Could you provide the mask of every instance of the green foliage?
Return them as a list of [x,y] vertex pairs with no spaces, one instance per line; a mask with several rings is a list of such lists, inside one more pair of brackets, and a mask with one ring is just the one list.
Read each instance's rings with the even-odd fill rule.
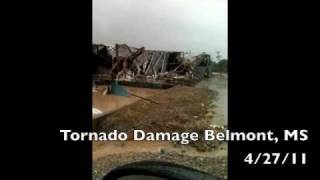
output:
[[212,62],[212,71],[215,72],[225,73],[228,72],[228,61],[227,59],[223,59],[218,62]]

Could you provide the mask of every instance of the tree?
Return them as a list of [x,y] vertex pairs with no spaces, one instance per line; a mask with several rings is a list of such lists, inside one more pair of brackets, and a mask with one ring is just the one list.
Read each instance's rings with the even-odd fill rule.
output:
[[225,73],[228,72],[228,61],[227,59],[223,59],[217,62],[212,63],[212,71],[215,72]]

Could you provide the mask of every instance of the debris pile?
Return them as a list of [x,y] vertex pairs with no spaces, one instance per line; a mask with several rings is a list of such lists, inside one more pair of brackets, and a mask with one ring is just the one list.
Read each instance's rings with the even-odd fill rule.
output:
[[125,44],[116,44],[115,46],[93,45],[93,52],[95,57],[94,70],[95,78],[96,80],[104,78],[110,80],[116,79],[122,81],[132,81],[155,82],[159,82],[177,85],[177,84],[184,85],[194,85],[194,84],[210,74],[210,55],[204,54],[204,53],[189,59],[185,57],[183,52],[150,50],[147,50],[143,47],[139,48],[131,47]]

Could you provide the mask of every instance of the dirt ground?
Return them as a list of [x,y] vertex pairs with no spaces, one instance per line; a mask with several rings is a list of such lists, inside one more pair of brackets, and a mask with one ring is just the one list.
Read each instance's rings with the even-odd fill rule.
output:
[[[94,92],[92,93],[93,107],[98,109],[103,112],[110,113],[119,109],[123,107],[131,104],[140,100],[140,98],[133,96],[126,97],[113,95],[109,94],[107,95],[103,95],[103,91],[105,90],[105,86],[98,86],[100,87],[96,88]],[[160,91],[164,91],[160,89],[137,88],[133,87],[123,86],[128,92],[144,97],[148,97],[156,94],[162,92]]]
[[[105,119],[99,122],[98,131],[110,132],[115,129],[126,132],[130,134],[134,129],[141,129],[145,131],[160,132],[158,131],[179,132],[188,132],[195,131],[200,133],[205,129],[213,129],[214,125],[212,118],[217,115],[215,112],[215,104],[217,92],[204,88],[198,88],[181,86],[177,86],[166,90],[158,90],[150,91],[146,94],[142,95],[157,103],[153,103],[131,96],[131,100],[126,99],[121,105],[119,110],[115,111]],[[200,141],[186,145],[181,145],[177,143],[167,142],[127,141],[125,142],[93,142],[93,179],[100,179],[113,168],[132,162],[144,160],[152,160],[172,162],[194,168],[211,174],[219,177],[223,179],[227,179],[227,142],[210,142]],[[94,94],[94,101],[98,99],[102,102],[94,102],[95,107],[105,111],[111,111],[107,108],[102,107],[108,107],[108,103],[101,99],[100,94]],[[140,91],[137,89],[136,93]]]
[[199,152],[191,146],[183,145],[177,146],[168,142],[138,142],[129,141],[125,142],[109,142],[102,144],[94,144],[92,149],[95,149],[93,153],[93,180],[99,180],[111,170],[122,165],[129,163],[147,160],[170,162],[182,165],[203,171],[223,179],[227,179],[227,144],[223,143],[220,147],[210,152]]
[[116,129],[123,132],[127,132],[129,134],[135,129],[140,129],[146,131],[157,132],[161,131],[166,132],[179,132],[194,131],[198,132],[208,128],[211,124],[211,118],[214,112],[209,110],[210,102],[216,97],[216,92],[203,88],[198,88],[183,86],[177,86],[163,91],[148,98],[156,103],[140,100],[131,105],[122,108],[106,117],[104,120],[100,121],[97,131],[110,132]]

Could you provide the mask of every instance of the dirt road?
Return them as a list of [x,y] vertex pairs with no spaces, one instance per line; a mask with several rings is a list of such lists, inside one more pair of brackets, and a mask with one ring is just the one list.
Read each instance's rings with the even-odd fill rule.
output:
[[[165,90],[145,89],[141,91],[137,87],[135,93],[141,93],[140,95],[150,98],[163,105],[158,105],[142,101],[134,97],[102,97],[98,93],[93,95],[94,105],[104,111],[113,111],[119,108],[122,108],[106,119],[100,130],[104,131],[108,131],[112,129],[118,129],[128,132],[135,128],[151,131],[197,131],[200,129],[207,129],[214,125],[227,125],[227,87],[226,80],[216,79],[209,79],[199,83],[196,87],[206,87],[202,89],[187,87],[177,87],[172,90]],[[93,179],[100,179],[113,168],[132,162],[147,160],[165,161],[183,165],[207,172],[223,179],[227,179],[227,143],[224,142],[220,143],[208,144],[201,142],[197,144],[181,145],[170,142],[125,141],[127,142],[93,142]],[[218,90],[218,98],[213,96],[209,96],[209,91],[203,89]],[[111,106],[107,101],[122,101],[120,102],[111,102]]]

